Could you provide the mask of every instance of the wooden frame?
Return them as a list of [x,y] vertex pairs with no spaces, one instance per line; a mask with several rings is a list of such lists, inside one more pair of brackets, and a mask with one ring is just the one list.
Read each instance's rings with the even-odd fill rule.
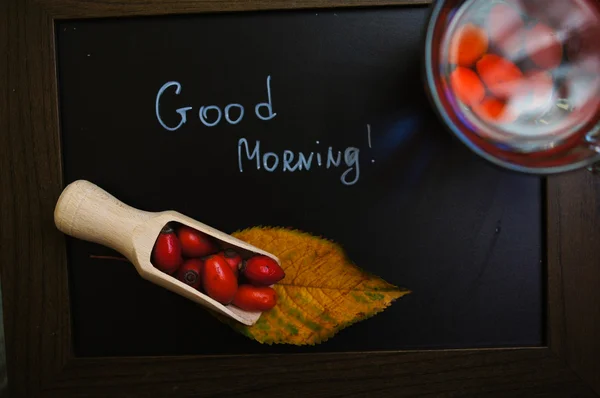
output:
[[515,349],[444,350],[440,351],[292,355],[131,358],[77,358],[72,354],[67,272],[64,236],[54,227],[53,210],[63,186],[61,167],[54,34],[54,19],[167,14],[217,11],[413,4],[428,4],[428,0],[398,1],[320,0],[222,0],[105,0],[87,1],[65,0],[3,0],[0,4],[0,88],[2,96],[0,112],[0,257],[9,388],[13,396],[147,396],[202,395],[245,396],[277,393],[298,396],[431,396],[527,396],[585,397],[600,395],[600,210],[600,180],[586,170],[546,178],[547,215],[548,347]]

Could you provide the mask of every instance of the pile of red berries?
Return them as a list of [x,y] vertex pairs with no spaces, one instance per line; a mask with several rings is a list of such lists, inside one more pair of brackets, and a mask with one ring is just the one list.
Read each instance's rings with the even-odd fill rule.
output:
[[231,304],[245,311],[268,311],[276,305],[277,297],[276,292],[271,286],[286,277],[284,271],[274,259],[263,255],[254,255],[244,258],[234,249],[220,247],[217,240],[198,230],[179,223],[169,223],[161,231],[153,247],[151,261],[156,268],[205,294],[224,305]]

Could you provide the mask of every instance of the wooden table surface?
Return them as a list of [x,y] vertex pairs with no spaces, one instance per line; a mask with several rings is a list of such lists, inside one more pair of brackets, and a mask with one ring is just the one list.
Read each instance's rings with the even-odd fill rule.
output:
[[53,208],[63,187],[60,160],[61,148],[59,131],[53,33],[54,19],[102,16],[145,15],[231,10],[302,7],[353,6],[372,4],[397,4],[401,2],[319,1],[276,1],[130,0],[79,1],[73,0],[5,0],[0,3],[0,94],[0,258],[9,388],[14,397],[67,396],[254,396],[263,394],[310,397],[334,396],[535,397],[594,397],[600,394],[600,178],[584,170],[547,178],[547,207],[548,347],[532,349],[475,350],[304,355],[297,356],[275,355],[266,359],[251,356],[207,358],[119,358],[105,359],[75,358],[71,350],[71,330],[64,239],[53,227]]

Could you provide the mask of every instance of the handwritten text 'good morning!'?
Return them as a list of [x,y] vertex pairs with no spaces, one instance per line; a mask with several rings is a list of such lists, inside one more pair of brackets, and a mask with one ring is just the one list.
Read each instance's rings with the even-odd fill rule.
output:
[[[244,171],[244,167],[254,167],[258,170],[263,169],[267,172],[281,171],[286,172],[311,171],[320,168],[329,168],[346,167],[339,180],[345,185],[353,185],[357,183],[360,177],[359,157],[360,149],[356,147],[348,147],[341,151],[336,151],[330,146],[323,153],[316,151],[308,153],[285,150],[281,153],[264,151],[265,144],[256,139],[252,142],[243,137],[238,139],[237,148],[238,165],[240,173]],[[190,113],[195,113],[203,125],[210,128],[225,123],[232,125],[236,125],[242,121],[246,115],[246,110],[242,104],[232,102],[223,108],[216,105],[202,105],[196,110],[191,106],[182,107],[172,110],[161,109],[160,102],[164,95],[180,95],[182,91],[182,84],[176,81],[169,81],[160,88],[157,94],[155,102],[155,109],[157,120],[162,127],[169,131],[176,131],[186,124]],[[274,109],[271,91],[271,75],[266,78],[267,101],[256,104],[254,108],[254,116],[261,120],[268,121],[278,116]],[[175,125],[167,125],[163,119],[166,112],[176,112],[179,116],[179,122]]]

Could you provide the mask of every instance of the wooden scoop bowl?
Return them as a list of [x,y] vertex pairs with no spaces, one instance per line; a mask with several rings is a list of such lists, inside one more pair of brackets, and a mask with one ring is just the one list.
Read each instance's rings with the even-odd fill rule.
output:
[[60,231],[75,238],[103,245],[117,251],[127,258],[136,268],[140,276],[145,279],[195,302],[207,308],[218,312],[246,325],[253,325],[261,317],[261,312],[248,312],[231,305],[225,306],[186,284],[154,267],[151,262],[151,254],[156,240],[162,228],[169,222],[177,222],[196,229],[216,239],[223,249],[233,248],[244,258],[257,254],[261,254],[272,258],[280,264],[279,259],[271,254],[175,211],[149,212],[136,209],[125,204],[96,185],[86,180],[77,180],[65,187],[57,202],[54,213],[55,224]]

